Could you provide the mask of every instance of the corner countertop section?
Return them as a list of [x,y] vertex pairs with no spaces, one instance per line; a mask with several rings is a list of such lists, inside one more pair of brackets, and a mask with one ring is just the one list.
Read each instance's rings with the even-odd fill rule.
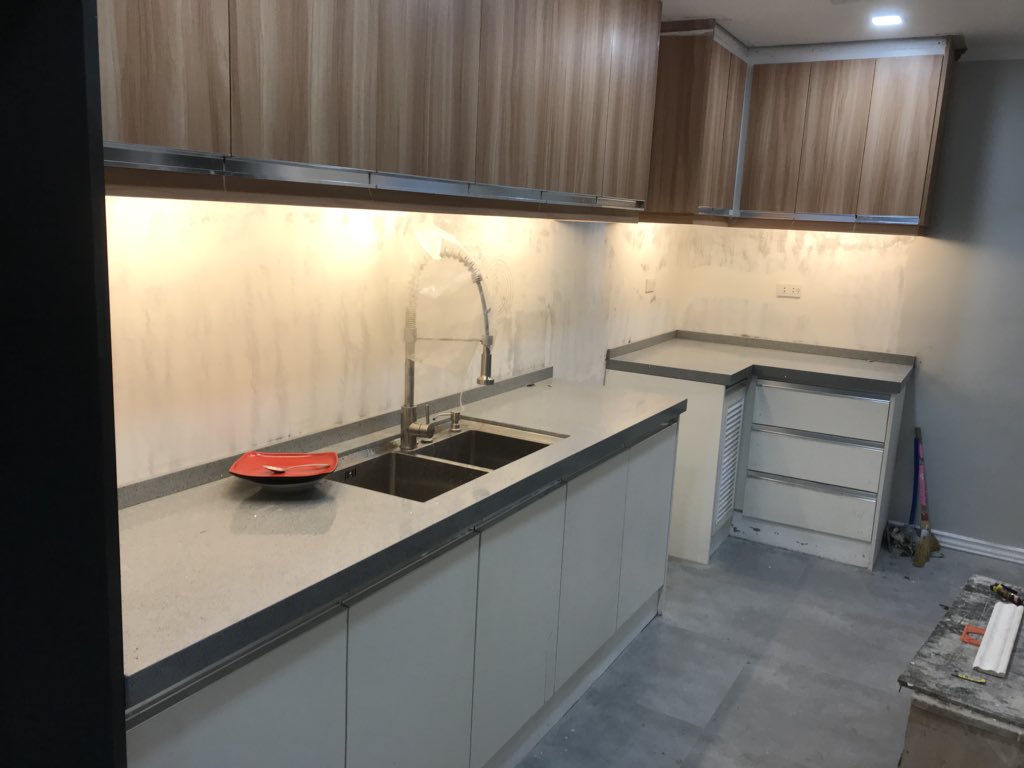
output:
[[760,378],[807,385],[828,387],[875,394],[895,394],[902,391],[914,370],[916,361],[913,357],[761,340],[677,331],[663,336],[608,351],[607,369],[732,386],[755,375]]
[[[554,380],[550,380],[485,399],[463,408],[464,417],[566,436],[558,442],[423,504],[327,480],[294,497],[276,495],[237,478],[227,478],[121,510],[120,533],[124,663],[128,712],[143,710],[194,684],[216,668],[321,613],[483,528],[674,421],[686,406],[678,397]],[[344,453],[397,435],[397,429],[388,429],[324,448]]]

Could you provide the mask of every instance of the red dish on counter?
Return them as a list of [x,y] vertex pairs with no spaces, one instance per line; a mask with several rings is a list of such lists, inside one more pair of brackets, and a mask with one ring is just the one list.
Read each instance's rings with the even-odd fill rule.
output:
[[307,485],[316,482],[337,469],[338,455],[332,452],[310,453],[286,453],[251,451],[239,457],[228,470],[234,476],[260,484],[270,486],[293,486]]

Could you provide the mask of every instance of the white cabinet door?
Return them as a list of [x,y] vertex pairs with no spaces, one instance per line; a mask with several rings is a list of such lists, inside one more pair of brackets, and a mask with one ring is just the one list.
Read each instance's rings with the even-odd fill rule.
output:
[[457,768],[469,764],[479,544],[478,535],[395,581],[350,607],[347,768]]
[[126,732],[129,768],[222,768],[227,765],[257,768],[344,766],[346,722],[346,655],[347,615],[343,612],[299,635]]
[[664,583],[672,502],[677,432],[677,425],[664,429],[631,448],[628,455],[628,469],[617,626],[622,626]]
[[627,453],[622,453],[568,483],[556,659],[556,688],[560,687],[612,636],[616,627],[627,474]]
[[562,487],[481,533],[479,587],[472,729],[472,768],[484,765],[517,732],[554,692],[554,673],[566,500],[566,488]]

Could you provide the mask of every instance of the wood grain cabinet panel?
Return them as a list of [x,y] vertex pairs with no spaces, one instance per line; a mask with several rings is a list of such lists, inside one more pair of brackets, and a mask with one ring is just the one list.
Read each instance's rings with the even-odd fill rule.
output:
[[544,142],[547,146],[547,159],[542,176],[544,189],[574,193],[595,194],[601,190],[603,179],[603,148],[605,113],[607,106],[609,68],[602,42],[604,30],[604,4],[593,0],[557,0],[554,5],[552,37],[546,50],[547,74],[550,83],[549,108],[546,113]]
[[232,154],[239,156],[372,169],[375,159],[375,134],[377,5],[373,0],[231,0]]
[[865,145],[864,161],[860,179],[857,213],[863,215],[918,216],[922,213],[933,146],[934,130],[944,57],[937,55],[878,59],[876,66]]
[[758,65],[754,67],[750,103],[741,205],[742,210],[769,212],[795,212],[811,63]]
[[697,201],[697,208],[732,209],[747,68],[745,62],[720,45],[713,45],[710,58],[708,96],[705,114],[704,139],[700,157],[699,186]]
[[555,46],[553,17],[554,3],[549,0],[484,0],[482,8],[480,53],[480,76],[476,165],[476,179],[478,183],[540,188],[547,159],[546,128],[547,114],[553,107],[553,96],[546,65],[548,51]]
[[378,0],[380,24],[378,41],[377,170],[446,179],[473,180],[475,160],[481,0]]
[[228,0],[97,0],[103,132],[106,141],[159,146],[217,153],[229,152],[229,133]]
[[856,210],[875,67],[874,59],[816,62],[811,65],[803,146],[796,211],[803,213],[838,214],[855,214]]
[[709,37],[686,37],[664,36],[660,43],[648,195],[646,208],[648,212],[693,213],[697,208],[699,178],[708,90],[708,72],[713,44]]
[[747,64],[707,36],[663,36],[660,47],[649,188],[646,208],[649,213],[694,214],[700,207],[732,209]]
[[602,195],[630,199],[645,199],[647,194],[656,88],[660,21],[660,3],[649,0],[606,0],[603,47],[609,72],[605,135],[602,141],[604,147]]

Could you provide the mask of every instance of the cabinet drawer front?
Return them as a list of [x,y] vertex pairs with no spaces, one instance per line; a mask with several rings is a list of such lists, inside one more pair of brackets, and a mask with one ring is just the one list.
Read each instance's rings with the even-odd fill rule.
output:
[[887,399],[876,399],[780,387],[758,383],[756,388],[753,419],[755,423],[880,442],[884,442],[888,417],[889,403]]
[[750,435],[748,467],[754,470],[870,492],[877,492],[882,461],[882,448],[845,444],[764,431],[754,429]]
[[746,482],[744,516],[863,541],[870,541],[872,534],[876,502],[866,498],[839,494],[757,477],[749,476]]

